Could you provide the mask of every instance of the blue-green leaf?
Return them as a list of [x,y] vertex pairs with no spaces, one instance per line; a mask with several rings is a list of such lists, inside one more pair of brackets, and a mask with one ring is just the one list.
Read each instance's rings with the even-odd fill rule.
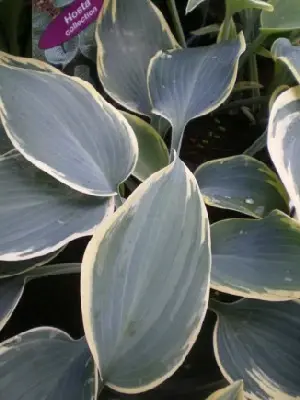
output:
[[148,81],[149,91],[153,107],[152,112],[162,116],[170,122],[173,128],[172,137],[172,148],[179,152],[186,124],[192,119],[207,114],[220,106],[229,96],[233,88],[236,78],[239,58],[245,48],[245,42],[242,32],[237,39],[223,42],[209,46],[171,50],[167,51],[160,51],[152,58],[148,72]]
[[192,11],[198,6],[206,0],[188,0],[188,1],[185,11],[186,14]]
[[111,196],[117,193],[118,185],[127,179],[134,168],[138,155],[138,148],[136,139],[133,131],[121,113],[103,99],[90,84],[79,79],[62,74],[36,71],[28,69],[16,68],[0,63],[0,78],[1,82],[0,93],[0,117],[4,127],[15,148],[40,169],[73,188],[84,193],[97,196]]
[[293,46],[288,39],[284,38],[278,38],[273,44],[271,51],[273,57],[285,63],[295,77],[299,84],[300,82],[300,46]]
[[143,181],[149,177],[152,173],[156,172],[169,164],[169,156],[168,149],[162,138],[152,126],[137,116],[124,112],[123,114],[132,128],[136,136],[139,149],[139,155],[137,163],[132,174],[140,180]]
[[46,327],[41,327],[20,334],[0,344],[0,392],[3,399],[39,400],[43,399],[52,400],[90,400],[96,397],[98,379],[89,349],[84,338],[76,341],[64,332],[54,328]]
[[299,267],[300,253],[300,227],[298,223],[279,211],[274,211],[268,216],[259,220],[241,219],[229,219],[218,222],[211,226],[212,258],[212,265],[211,286],[220,291],[238,296],[268,300],[280,300],[300,298],[300,271]]
[[[0,332],[10,318],[13,312],[22,296],[24,289],[24,278],[14,277],[16,278],[11,278],[0,281]],[[1,355],[0,359],[1,361]],[[1,349],[0,353],[1,354]]]
[[299,135],[300,123],[300,85],[285,91],[276,98],[272,106],[269,120],[267,136],[267,145],[271,158],[284,185],[296,210],[296,217],[300,218],[300,159],[299,155],[300,149],[300,139]]
[[0,261],[20,261],[42,256],[54,252],[68,242],[77,238],[91,234],[104,217],[113,213],[114,207],[114,198],[104,199],[85,195],[70,188],[60,183],[34,166],[23,158],[21,154],[17,153],[0,159],[0,185],[1,189],[0,206]]
[[143,182],[117,211],[95,233],[84,254],[81,275],[81,289],[83,324],[91,351],[104,383],[115,390],[126,393],[140,393],[155,387],[173,374],[183,362],[199,333],[207,308],[211,259],[208,217],[197,183],[193,175],[176,156],[175,161]]
[[97,66],[99,77],[107,93],[126,108],[140,114],[151,114],[151,105],[147,85],[147,72],[150,60],[159,51],[179,47],[162,14],[156,6],[149,0],[137,0],[125,1],[105,0],[96,29],[96,38],[98,47]]
[[284,187],[279,180],[276,174],[272,171],[263,163],[249,156],[239,155],[220,159],[207,162],[203,164],[194,172],[200,189],[204,197],[206,204],[220,208],[230,209],[253,217],[258,218],[268,215],[273,209],[279,209],[288,213],[289,209],[288,204],[288,196]]
[[218,318],[214,332],[214,350],[216,358],[222,373],[230,383],[243,378],[245,397],[252,400],[272,399],[281,400],[295,400],[300,398],[299,378],[300,374],[300,344],[299,340],[300,324],[300,301],[272,302],[257,300],[245,299],[231,304],[214,302],[211,306],[216,313]]
[[45,50],[44,52],[46,60],[51,64],[56,65],[61,65],[63,68],[67,66],[76,56],[79,50],[79,36],[74,36],[73,38],[66,42],[61,45],[56,46]]

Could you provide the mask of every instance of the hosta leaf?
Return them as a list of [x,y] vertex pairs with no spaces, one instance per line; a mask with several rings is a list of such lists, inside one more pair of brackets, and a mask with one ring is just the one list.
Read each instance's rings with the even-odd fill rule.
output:
[[[83,193],[100,196],[111,196],[117,193],[118,185],[127,178],[134,168],[138,155],[138,148],[136,139],[133,131],[121,113],[103,99],[90,84],[77,78],[61,74],[49,73],[9,67],[0,64],[0,77],[1,81],[0,96],[2,103],[0,107],[0,116],[5,129],[13,144],[29,161],[58,180]],[[11,95],[17,91],[19,95]]]
[[234,382],[226,387],[218,390],[209,396],[207,400],[242,400],[244,399],[243,392],[243,380],[239,380]]
[[45,51],[39,47],[39,41],[42,34],[45,30],[52,20],[52,18],[50,14],[46,12],[38,11],[34,8],[33,7],[32,14],[32,18],[31,22],[32,30],[32,57],[36,58],[37,59],[45,59]]
[[188,1],[185,11],[186,14],[192,11],[199,5],[205,1],[206,0],[188,0]]
[[[6,279],[0,281],[0,330],[3,328],[10,318],[13,312],[22,296],[24,289],[24,278],[15,277],[15,278]],[[1,349],[0,351],[0,361],[1,359]]]
[[56,257],[65,247],[64,246],[54,252],[35,258],[19,261],[0,261],[0,284],[2,279],[10,277],[17,275],[23,274],[26,272],[42,266],[50,261]]
[[95,83],[91,75],[90,67],[87,65],[81,64],[74,66],[74,76],[76,76],[90,83],[95,87]]
[[150,0],[135,0],[127,1],[105,0],[104,6],[101,13],[96,30],[96,38],[98,47],[97,66],[99,77],[102,82],[107,93],[126,108],[137,113],[151,115],[151,108],[147,85],[147,72],[150,60],[159,50],[167,50],[178,46],[162,14]]
[[196,339],[206,313],[209,285],[210,263],[209,228],[206,210],[194,176],[176,156],[175,162],[156,173],[138,187],[122,206],[118,208],[114,215],[96,232],[88,246],[83,259],[81,275],[81,289],[83,322],[88,342],[104,383],[120,392],[129,393],[143,392],[157,386],[174,373],[182,363]]
[[240,219],[229,219],[218,222],[211,226],[212,256],[212,267],[211,284],[214,289],[238,296],[277,301],[296,298],[300,298],[300,271],[299,267],[300,251],[300,227],[298,223],[279,211],[274,211],[268,216],[260,220]]
[[299,0],[290,0],[286,1],[278,0],[269,0],[270,5],[271,5],[275,8],[273,12],[262,11],[261,16],[261,29],[264,33],[269,34],[279,32],[288,31],[300,28],[300,4]]
[[288,198],[285,189],[275,174],[264,163],[248,156],[240,155],[231,157],[210,161],[203,164],[196,170],[195,174],[200,190],[204,197],[206,203],[211,206],[234,210],[253,217],[258,218],[265,216],[275,209],[279,209],[288,213],[289,209],[288,204]]
[[82,54],[93,61],[96,62],[97,52],[97,46],[95,36],[96,23],[95,22],[91,24],[78,35],[79,39],[79,47]]
[[[52,275],[58,275],[80,273],[81,268],[81,264],[75,263],[65,263],[63,264],[37,265],[21,275],[0,280],[0,331],[11,317],[14,310],[20,301],[23,294],[25,285],[29,280]],[[51,261],[49,260],[45,260],[44,262]],[[23,262],[24,265],[27,262]]]
[[238,39],[207,46],[166,51],[160,51],[152,58],[148,73],[148,82],[150,95],[153,106],[152,112],[162,116],[170,122],[173,128],[172,137],[172,149],[180,150],[183,133],[187,123],[198,116],[207,114],[217,108],[228,97],[232,90],[236,79],[239,58],[245,48],[245,44],[242,32]]
[[299,155],[300,147],[300,139],[299,135],[300,123],[300,85],[289,89],[279,95],[274,102],[270,113],[267,136],[267,145],[272,160],[277,170],[278,174],[286,188],[291,200],[295,207],[297,216],[300,217],[300,175],[299,177],[300,161]]
[[3,52],[0,51],[0,66],[14,67],[24,69],[28,69],[36,71],[46,72],[50,72],[58,74],[63,75],[61,71],[54,67],[43,61],[32,58],[25,58],[16,56]]
[[57,65],[62,65],[63,68],[73,60],[77,54],[79,50],[79,38],[80,37],[76,36],[71,39],[63,44],[52,48],[46,49],[44,53],[47,60],[50,64]]
[[89,235],[105,216],[113,212],[113,199],[101,199],[84,195],[69,188],[38,169],[28,162],[19,154],[14,154],[5,158],[0,159],[0,187],[2,188],[0,202],[0,225],[1,229],[0,242],[0,261],[19,261],[41,256],[53,252],[75,238]]
[[132,174],[140,180],[143,181],[149,177],[152,173],[156,172],[169,164],[169,153],[164,141],[154,128],[149,124],[137,116],[124,112],[122,112],[131,126],[137,138],[139,150],[139,156],[138,161]]
[[72,3],[74,1],[72,0],[53,0],[53,2],[54,6],[59,8],[64,7]]
[[259,0],[226,0],[226,6],[230,11],[231,14],[237,13],[247,9],[258,9],[263,10],[266,12],[272,12],[274,9],[273,5],[265,1]]
[[229,304],[215,302],[212,307],[217,314],[218,319],[214,333],[214,349],[216,358],[222,373],[228,381],[232,382],[243,378],[245,397],[250,400],[274,399],[294,400],[299,398],[300,394],[299,382],[300,370],[300,345],[299,341],[300,321],[300,302],[293,301],[281,302],[273,302],[245,299],[234,303]]
[[273,57],[285,63],[300,84],[300,46],[293,46],[288,39],[284,38],[278,38],[273,44],[271,50]]
[[52,400],[89,400],[96,397],[97,383],[97,377],[94,373],[94,367],[88,347],[84,338],[76,341],[71,339],[66,333],[54,328],[46,327],[41,327],[20,334],[0,344],[0,392],[4,399],[39,400],[43,399]]

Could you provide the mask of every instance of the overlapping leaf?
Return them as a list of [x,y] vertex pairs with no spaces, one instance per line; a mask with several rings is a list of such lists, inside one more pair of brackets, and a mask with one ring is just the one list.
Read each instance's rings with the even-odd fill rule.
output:
[[300,178],[299,174],[300,166],[300,160],[299,156],[300,148],[300,138],[299,134],[300,124],[300,85],[289,89],[279,95],[274,102],[271,110],[268,127],[267,138],[267,146],[271,157],[279,176],[284,184],[292,202],[295,206],[297,217],[300,217]]
[[278,38],[273,44],[271,50],[273,57],[285,63],[300,84],[300,46],[293,46],[288,39],[284,38]]
[[211,206],[234,210],[253,217],[259,218],[269,214],[273,209],[279,209],[288,213],[288,197],[285,189],[274,172],[269,169],[265,164],[249,156],[240,155],[231,157],[210,161],[203,164],[196,170],[195,174],[197,181],[206,203]]
[[263,33],[270,34],[280,32],[288,31],[300,28],[300,21],[299,17],[300,11],[300,2],[297,0],[290,0],[286,1],[278,0],[269,0],[269,4],[273,6],[274,10],[273,12],[269,12],[264,10],[261,15],[261,29]]
[[267,2],[268,1],[258,0],[226,0],[226,5],[227,9],[229,9],[231,14],[237,13],[247,9],[256,9],[263,10],[266,12],[272,12],[274,9],[273,5]]
[[[14,310],[22,296],[24,289],[24,279],[19,277],[16,277],[8,279],[2,280],[0,282],[0,332],[10,318]],[[0,352],[1,355],[1,349]]]
[[[58,275],[80,273],[81,268],[81,264],[75,263],[65,263],[61,264],[35,265],[22,274],[20,271],[18,276],[8,278],[0,280],[0,331],[11,317],[14,310],[20,301],[24,291],[25,284],[32,279],[53,275]],[[50,260],[45,260],[46,262]]]
[[152,110],[147,87],[147,72],[150,60],[159,51],[179,47],[162,14],[150,0],[138,0],[124,1],[106,0],[96,27],[96,37],[98,48],[97,63],[98,73],[106,91],[117,101],[128,109],[138,113],[150,115]]
[[107,222],[96,232],[88,246],[84,256],[81,275],[81,290],[83,322],[88,342],[104,383],[120,392],[131,393],[143,392],[158,385],[174,373],[181,364],[195,341],[206,312],[209,287],[210,263],[209,228],[206,210],[194,176],[176,156],[175,161],[143,182]]
[[300,271],[299,267],[300,251],[300,227],[298,223],[279,211],[274,211],[268,216],[260,220],[240,219],[233,219],[223,220],[212,225],[211,230],[212,252],[212,263],[211,286],[217,290],[238,296],[269,300],[280,300],[300,298]]
[[234,382],[226,387],[215,392],[211,395],[209,396],[207,400],[242,400],[244,399],[243,392],[243,381],[239,380]]
[[77,341],[72,340],[65,332],[49,327],[42,327],[25,332],[4,342],[0,346],[0,395],[5,399],[40,400],[45,397],[49,400],[90,400],[96,397],[98,383],[89,349],[84,338]]
[[21,152],[29,161],[58,180],[83,193],[100,196],[111,196],[117,193],[118,185],[127,178],[134,168],[138,155],[138,148],[135,136],[130,126],[120,112],[104,100],[90,84],[79,79],[61,74],[42,72],[19,68],[14,68],[0,63],[0,77],[1,81],[0,96],[1,100],[0,115],[4,127],[15,148]]
[[0,66],[14,67],[24,69],[30,69],[36,71],[46,72],[50,72],[63,75],[62,74],[62,72],[56,68],[43,61],[35,59],[36,58],[25,58],[16,56],[0,51]]
[[169,159],[169,153],[164,141],[152,126],[137,116],[123,112],[124,115],[131,126],[137,138],[139,150],[139,155],[137,163],[132,174],[140,180],[143,181],[149,177],[153,173],[168,165]]
[[2,279],[22,274],[26,272],[36,268],[42,266],[50,261],[56,257],[65,247],[64,246],[54,252],[35,258],[25,260],[17,261],[0,261],[0,279]]
[[23,158],[21,154],[16,153],[0,159],[0,185],[1,189],[0,206],[0,261],[19,261],[41,256],[52,253],[73,239],[91,234],[96,226],[100,223],[105,216],[113,212],[114,204],[113,198],[109,199],[102,199],[85,195],[75,191],[67,186],[60,183],[34,166]]
[[188,1],[185,12],[186,12],[186,14],[192,11],[198,6],[206,0],[188,0]]
[[242,32],[237,39],[223,42],[209,46],[193,48],[189,48],[166,51],[160,51],[152,58],[148,73],[149,92],[153,106],[152,112],[162,116],[170,122],[173,128],[172,137],[172,148],[179,151],[185,127],[190,120],[199,116],[207,114],[217,108],[231,94],[236,78],[239,59],[245,48],[245,44]]
[[273,399],[295,400],[300,397],[299,379],[300,373],[300,345],[299,341],[300,321],[300,302],[296,301],[278,302],[273,302],[245,299],[231,304],[217,303],[212,304],[213,310],[217,313],[218,319],[214,332],[214,349],[216,358],[222,373],[230,382],[243,378],[245,397],[250,400]]

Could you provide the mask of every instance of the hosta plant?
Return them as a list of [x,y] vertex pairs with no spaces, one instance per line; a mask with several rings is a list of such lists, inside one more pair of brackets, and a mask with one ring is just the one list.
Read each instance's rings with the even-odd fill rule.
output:
[[[81,312],[85,336],[76,341],[66,332],[50,326],[38,327],[18,334],[0,344],[0,397],[9,400],[90,400],[103,397],[104,386],[123,394],[138,394],[152,390],[172,376],[180,367],[196,341],[209,308],[217,317],[213,337],[214,354],[221,372],[229,385],[211,394],[209,399],[252,400],[300,398],[300,301],[300,224],[300,190],[298,158],[300,119],[300,67],[298,47],[285,37],[278,38],[269,50],[262,46],[263,37],[248,42],[249,24],[239,32],[233,18],[239,13],[244,21],[248,10],[258,9],[261,35],[268,36],[268,32],[290,32],[298,27],[294,15],[298,5],[291,1],[294,13],[277,1],[227,1],[225,18],[215,42],[209,46],[187,47],[178,24],[176,38],[158,8],[149,0],[107,0],[95,27],[98,75],[106,93],[122,107],[122,111],[111,104],[87,81],[67,75],[43,61],[0,53],[0,181],[1,185],[0,216],[0,330],[4,327],[20,301],[27,282],[42,276],[80,273]],[[191,120],[216,110],[224,102],[229,103],[239,87],[238,71],[246,63],[256,61],[256,51],[271,54],[281,67],[286,66],[294,79],[283,87],[270,96],[270,113],[267,125],[267,147],[272,162],[270,166],[248,155],[237,155],[203,163],[193,172],[187,167],[181,151],[186,126]],[[80,263],[56,264],[55,258],[69,242],[84,236],[92,236]],[[209,224],[207,206],[232,210],[245,215]],[[187,11],[194,10],[202,1],[188,1]],[[164,141],[171,125],[171,142]],[[172,13],[176,16],[175,2],[170,2]],[[290,203],[295,208],[294,216],[290,212]],[[260,85],[250,85],[251,91]]]

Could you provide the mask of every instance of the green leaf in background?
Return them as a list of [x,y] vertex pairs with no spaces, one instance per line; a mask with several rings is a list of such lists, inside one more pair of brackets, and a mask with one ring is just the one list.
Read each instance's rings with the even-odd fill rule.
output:
[[207,400],[242,400],[244,399],[243,392],[243,380],[239,380],[234,382],[226,387],[218,390],[209,396]]
[[282,300],[300,298],[300,270],[299,266],[300,254],[300,225],[293,219],[278,211],[274,211],[268,216],[259,220],[241,219],[228,219],[212,224],[211,229],[211,240],[212,262],[211,285],[214,289],[237,296],[267,300]]
[[34,166],[23,158],[21,154],[14,154],[0,159],[0,185],[1,189],[0,208],[0,261],[19,261],[41,256],[55,251],[70,241],[80,237],[89,235],[105,216],[114,213],[114,198],[104,199],[85,195],[70,188],[60,183]]
[[0,344],[0,392],[3,399],[41,400],[47,398],[47,400],[90,400],[96,397],[98,386],[98,379],[89,349],[84,338],[75,341],[66,333],[57,329],[48,327],[40,327],[20,334]]
[[187,7],[186,5],[185,13],[187,14],[192,11],[199,5],[205,1],[206,0],[188,0]]
[[245,397],[252,400],[272,399],[281,400],[294,400],[300,397],[299,379],[300,373],[300,344],[299,340],[300,324],[300,302],[296,301],[278,302],[272,302],[248,299],[244,299],[233,303],[227,303],[212,302],[211,309],[216,312],[218,318],[214,332],[214,350],[217,362],[225,378],[230,382],[243,378]]
[[269,12],[265,10],[261,12],[261,31],[266,34],[270,34],[274,33],[294,30],[300,28],[300,4],[299,0],[270,0],[269,4],[273,6],[275,11]]
[[215,109],[228,98],[233,88],[236,78],[239,58],[245,48],[245,42],[242,32],[238,39],[207,46],[166,51],[160,51],[152,59],[149,67],[148,76],[149,91],[153,107],[152,112],[162,116],[170,122],[173,128],[172,137],[172,148],[179,152],[186,124],[192,119],[209,113]]
[[288,39],[284,38],[279,38],[274,42],[272,47],[271,52],[274,58],[284,62],[295,77],[299,84],[300,82],[300,46],[293,46]]
[[[24,279],[19,277],[16,277],[7,279],[3,280],[0,280],[0,331],[1,331],[10,318],[13,312],[20,300],[24,291]],[[1,359],[1,346],[0,348],[0,361]]]
[[147,87],[147,72],[150,60],[159,51],[179,47],[162,14],[156,6],[149,0],[137,0],[125,1],[105,0],[104,6],[101,13],[96,30],[96,39],[98,47],[97,66],[99,77],[107,93],[126,108],[140,114],[150,115],[152,110]]
[[95,233],[84,254],[81,275],[81,292],[83,323],[89,345],[104,384],[120,392],[127,393],[139,393],[158,386],[175,372],[183,362],[196,339],[206,313],[209,290],[209,281],[211,260],[208,215],[195,178],[180,159],[175,156],[175,161],[143,182],[106,223]]
[[57,256],[65,247],[64,246],[54,252],[36,258],[32,258],[27,260],[17,261],[0,261],[0,284],[2,279],[26,273],[34,269],[37,269],[45,264],[49,262]]
[[266,12],[272,12],[274,9],[273,5],[265,1],[259,0],[226,0],[226,6],[232,16],[234,13],[238,13],[244,10],[249,9],[256,9],[263,10]]
[[169,155],[168,150],[163,140],[153,127],[142,119],[126,112],[123,113],[134,132],[138,141],[139,153],[138,161],[132,174],[141,181],[143,181],[149,177],[153,173],[158,171],[169,164]]
[[267,145],[271,158],[284,185],[296,210],[296,217],[300,219],[300,177],[299,173],[300,169],[300,139],[299,135],[300,123],[300,85],[287,90],[279,95],[273,103],[269,119],[267,135]]
[[135,135],[125,117],[102,97],[89,83],[77,78],[61,74],[35,71],[28,69],[15,68],[0,64],[0,77],[1,81],[0,98],[2,102],[0,106],[0,117],[4,127],[15,148],[19,151],[31,162],[39,168],[72,188],[87,194],[98,196],[111,196],[116,194],[120,183],[126,180],[134,168],[138,157],[138,147]]
[[266,164],[251,157],[243,155],[239,155],[206,162],[195,171],[195,175],[200,189],[206,203],[211,206],[233,210],[250,216],[255,218],[259,218],[268,215],[273,209],[279,209],[288,213],[289,209],[288,204],[288,197],[284,187],[279,180],[276,174],[268,168]]

